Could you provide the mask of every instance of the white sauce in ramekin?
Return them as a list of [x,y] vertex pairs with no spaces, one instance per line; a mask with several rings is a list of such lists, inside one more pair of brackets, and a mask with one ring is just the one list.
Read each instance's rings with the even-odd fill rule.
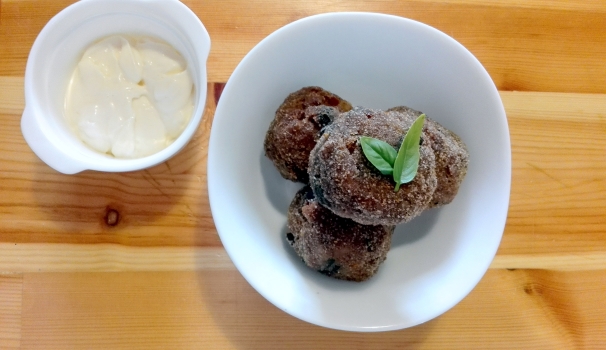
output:
[[193,113],[193,99],[194,85],[185,60],[176,50],[166,43],[144,37],[111,36],[96,43],[88,48],[74,70],[68,85],[65,101],[65,115],[71,128],[83,142],[96,151],[108,154],[118,158],[137,158],[147,156],[157,152],[171,144],[184,130]]

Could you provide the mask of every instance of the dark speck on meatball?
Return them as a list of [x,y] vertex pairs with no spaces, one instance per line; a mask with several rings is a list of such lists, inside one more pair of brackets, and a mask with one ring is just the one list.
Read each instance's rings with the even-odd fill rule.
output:
[[352,107],[349,103],[338,96],[319,87],[305,87],[289,95],[278,109],[266,135],[264,143],[265,153],[274,163],[283,177],[290,180],[304,183],[308,183],[308,176],[307,171],[309,154],[322,132],[323,128],[330,124],[341,112],[349,111]]
[[378,225],[374,226],[359,224],[351,220],[339,217],[319,204],[315,198],[311,189],[306,186],[297,193],[288,210],[288,225],[290,232],[286,234],[286,238],[295,251],[309,267],[333,278],[355,281],[362,281],[366,280],[376,273],[380,265],[385,259],[390,247],[394,227]]

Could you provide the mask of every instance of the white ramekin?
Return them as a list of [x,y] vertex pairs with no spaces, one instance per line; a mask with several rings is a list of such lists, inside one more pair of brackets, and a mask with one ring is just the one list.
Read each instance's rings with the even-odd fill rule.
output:
[[[25,107],[21,122],[22,133],[27,143],[38,157],[48,165],[61,173],[72,174],[87,170],[118,172],[139,170],[158,164],[172,157],[184,147],[191,138],[200,123],[206,102],[207,82],[206,63],[210,49],[210,37],[200,20],[187,6],[176,0],[82,0],[66,8],[50,20],[37,37],[30,52],[25,73]],[[155,37],[167,42],[180,52],[187,61],[195,86],[194,112],[189,123],[181,135],[168,147],[150,156],[134,159],[118,159],[96,152],[85,145],[70,129],[64,116],[64,99],[68,81],[75,66],[86,48],[97,40],[115,34],[137,35]]]

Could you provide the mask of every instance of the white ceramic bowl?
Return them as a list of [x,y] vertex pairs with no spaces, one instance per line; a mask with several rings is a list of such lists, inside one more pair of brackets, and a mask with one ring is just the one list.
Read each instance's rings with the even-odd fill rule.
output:
[[[37,37],[30,52],[25,73],[25,107],[21,123],[24,138],[35,153],[46,163],[59,172],[73,174],[87,169],[112,172],[139,170],[161,163],[174,155],[187,144],[200,123],[205,106],[207,84],[206,63],[210,48],[210,39],[206,30],[196,15],[178,0],[82,0],[66,8],[50,20]],[[155,37],[169,43],[183,55],[187,62],[195,87],[194,112],[185,130],[171,145],[157,153],[143,158],[133,159],[117,159],[96,152],[86,146],[70,130],[63,113],[63,104],[69,77],[87,47],[102,38],[116,34],[125,34]]]
[[[486,71],[473,55],[460,44],[440,31],[419,22],[394,16],[366,13],[332,13],[305,18],[281,28],[259,43],[240,63],[226,85],[217,108],[211,132],[208,162],[208,184],[212,213],[221,239],[229,255],[246,280],[261,294],[280,309],[303,320],[326,327],[354,331],[379,331],[399,329],[416,325],[434,318],[454,306],[470,292],[486,272],[498,248],[507,215],[511,173],[510,141],[506,117],[498,92]],[[264,136],[277,108],[289,93],[309,85],[318,85],[357,105],[385,109],[402,104],[420,110],[457,133],[468,146],[470,161],[468,173],[455,200],[445,207],[428,211],[408,224],[398,226],[393,237],[392,248],[378,273],[366,282],[358,283],[331,279],[307,268],[293,252],[285,239],[287,207],[300,185],[283,179],[273,165],[264,155],[263,144]]]

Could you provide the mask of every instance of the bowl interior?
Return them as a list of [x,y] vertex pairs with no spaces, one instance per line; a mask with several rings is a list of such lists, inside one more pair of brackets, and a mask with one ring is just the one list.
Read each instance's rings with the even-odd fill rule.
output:
[[154,155],[138,159],[116,159],[96,152],[86,146],[71,130],[64,117],[64,101],[66,89],[74,68],[87,47],[99,40],[112,35],[124,34],[134,36],[146,36],[159,39],[168,43],[181,53],[188,63],[188,69],[195,85],[194,102],[194,113],[188,126],[179,139],[184,138],[188,139],[197,127],[204,108],[206,95],[206,61],[210,44],[207,34],[195,15],[179,2],[167,0],[143,5],[140,1],[95,0],[77,3],[67,8],[51,20],[41,33],[33,47],[30,55],[26,80],[26,103],[37,106],[38,120],[46,125],[55,140],[90,163],[97,170],[130,170],[122,167],[141,167],[177,152],[188,140],[175,142],[165,149]]
[[[297,317],[315,324],[345,330],[370,331],[398,329],[417,325],[441,314],[465,297],[483,276],[495,254],[501,238],[507,213],[511,172],[509,135],[505,113],[498,93],[490,77],[474,56],[452,38],[424,24],[394,16],[364,13],[336,13],[310,17],[287,25],[263,40],[240,63],[225,87],[214,118],[209,149],[208,174],[210,201],[214,219],[222,241],[237,268],[253,287],[276,306]],[[408,224],[398,226],[393,237],[392,248],[378,273],[367,282],[355,283],[330,279],[304,266],[285,241],[287,208],[297,189],[303,186],[283,179],[263,152],[264,136],[277,108],[289,93],[309,85],[318,85],[357,105],[383,109],[403,105],[422,111],[459,135],[468,147],[470,158],[468,173],[455,200],[444,208],[429,210]]]

